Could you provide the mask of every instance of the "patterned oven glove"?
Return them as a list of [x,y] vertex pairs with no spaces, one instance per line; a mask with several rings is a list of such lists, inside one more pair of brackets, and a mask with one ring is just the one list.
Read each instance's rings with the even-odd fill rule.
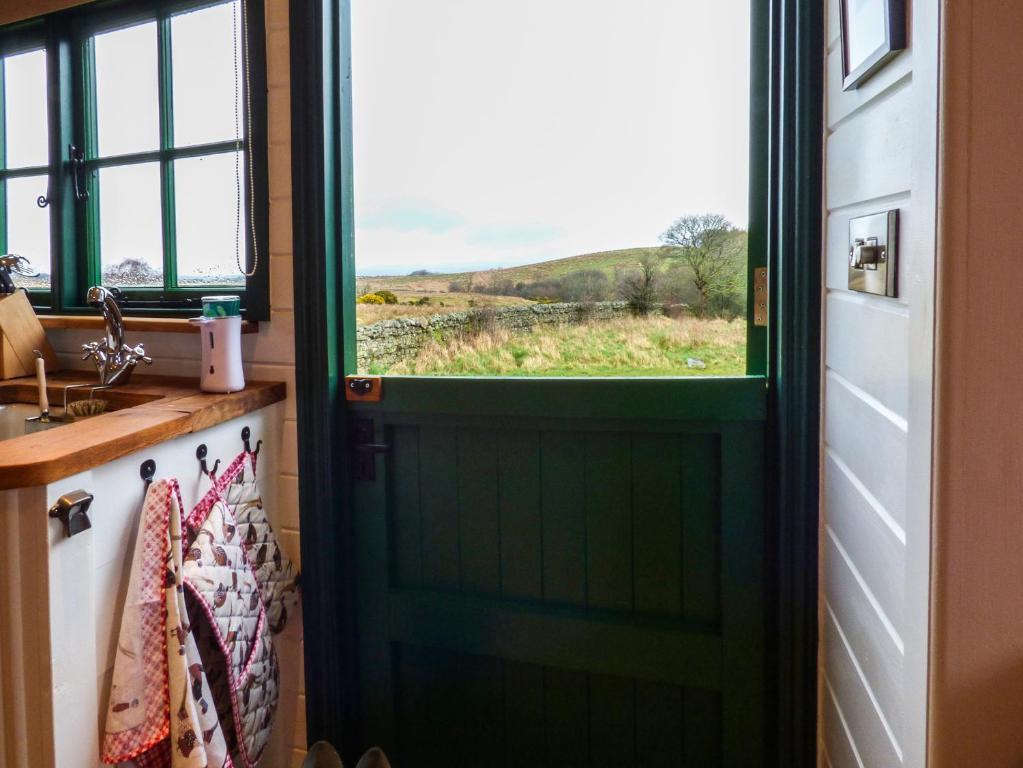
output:
[[260,585],[267,618],[271,632],[276,635],[285,628],[289,613],[294,611],[298,602],[298,574],[293,564],[285,555],[269,521],[259,490],[255,468],[255,456],[252,456],[252,471],[250,477],[246,477],[249,473],[243,469],[228,486],[225,496],[227,504],[235,520],[250,563]]

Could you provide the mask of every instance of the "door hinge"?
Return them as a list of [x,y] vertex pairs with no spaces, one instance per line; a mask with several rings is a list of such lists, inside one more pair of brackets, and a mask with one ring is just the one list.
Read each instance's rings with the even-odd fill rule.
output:
[[754,271],[754,325],[760,327],[766,327],[768,324],[768,279],[767,267],[756,267]]
[[352,478],[357,481],[376,481],[376,454],[388,452],[390,448],[389,444],[374,442],[375,427],[372,418],[355,418],[350,421],[349,432],[351,445],[352,467]]

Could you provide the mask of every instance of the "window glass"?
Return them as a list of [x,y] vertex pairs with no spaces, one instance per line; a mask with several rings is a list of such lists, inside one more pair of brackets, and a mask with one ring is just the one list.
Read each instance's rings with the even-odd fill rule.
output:
[[[241,293],[252,284],[256,293],[247,307],[258,320],[264,318],[268,260],[262,259],[260,273],[250,281],[237,264],[247,266],[254,250],[252,212],[263,218],[267,204],[265,173],[251,167],[249,157],[265,165],[265,132],[257,131],[254,151],[245,124],[251,115],[256,126],[266,122],[266,72],[260,67],[246,83],[246,33],[259,45],[253,60],[263,61],[263,25],[247,29],[242,0],[177,0],[170,4],[120,3],[81,4],[74,10],[42,17],[29,26],[0,27],[0,254],[13,251],[28,258],[41,275],[15,278],[20,286],[49,289],[53,270],[65,275],[67,291],[49,297],[33,296],[38,305],[50,299],[56,311],[78,307],[87,285],[100,283],[125,289],[127,302],[162,300],[168,310],[183,309],[198,295],[217,285]],[[48,65],[69,50],[69,77],[54,79]],[[82,162],[68,162],[69,142],[85,152]],[[51,243],[51,231],[66,235]],[[60,114],[61,122],[50,124],[50,116]],[[246,91],[253,93],[253,103],[246,104]]]
[[105,157],[159,149],[159,103],[157,25],[153,22],[99,34],[94,37],[97,132],[99,157]]
[[242,84],[241,14],[238,2],[232,2],[173,17],[171,24],[174,120],[174,146],[187,146],[235,139],[242,137],[243,123],[240,111],[241,98],[236,98],[236,72],[240,88]]
[[239,221],[236,216],[236,191],[239,180],[243,178],[241,164],[245,159],[241,152],[177,160],[175,165],[178,284],[182,287],[212,285],[244,285],[244,278],[237,269],[236,254],[240,251],[243,265],[245,256],[245,216]]
[[4,76],[3,80],[4,94],[5,158],[4,168],[45,167],[48,163],[48,145],[49,141],[46,90],[47,71],[45,50],[36,50],[3,58]]
[[28,258],[32,265],[40,274],[34,278],[13,274],[14,283],[20,287],[48,289],[50,285],[50,222],[48,209],[39,207],[36,199],[47,194],[48,179],[45,175],[6,179],[6,190],[7,251]]
[[[355,241],[361,371],[380,373],[519,376],[741,375],[745,373],[749,111],[749,0],[623,0],[479,2],[460,0],[356,0],[352,3]],[[399,317],[417,317],[416,327],[388,322]]]
[[103,284],[125,288],[159,287],[163,285],[163,252],[160,184],[160,167],[157,162],[104,168],[99,171],[98,196],[99,200],[100,244]]

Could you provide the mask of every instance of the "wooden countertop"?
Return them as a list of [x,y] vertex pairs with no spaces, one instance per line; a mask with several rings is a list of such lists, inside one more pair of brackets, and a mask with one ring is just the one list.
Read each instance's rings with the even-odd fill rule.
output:
[[[201,393],[194,379],[140,375],[134,375],[130,384],[99,392],[95,396],[109,401],[111,410],[98,416],[82,419],[50,429],[0,441],[0,490],[43,485],[95,467],[175,437],[199,431],[283,400],[286,396],[286,384],[279,382],[249,382],[244,391],[228,394]],[[48,394],[52,411],[60,412],[66,385],[79,383],[95,385],[95,377],[79,372],[52,374],[48,379]],[[0,403],[37,403],[36,386],[34,377],[0,382]],[[72,400],[89,396],[87,388]]]

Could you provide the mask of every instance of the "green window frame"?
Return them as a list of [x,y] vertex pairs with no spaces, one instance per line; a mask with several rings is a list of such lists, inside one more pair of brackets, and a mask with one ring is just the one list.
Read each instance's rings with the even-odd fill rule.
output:
[[[125,314],[157,316],[194,315],[201,295],[225,292],[242,294],[244,315],[252,321],[269,318],[269,285],[266,60],[263,0],[243,0],[251,105],[242,111],[241,138],[186,146],[175,146],[173,111],[172,20],[176,15],[223,4],[228,0],[106,0],[0,29],[0,57],[40,49],[46,50],[48,84],[49,164],[42,167],[6,169],[4,125],[3,59],[0,58],[0,181],[25,176],[48,176],[47,202],[50,215],[50,290],[30,289],[30,299],[40,313],[67,314],[92,313],[83,301],[89,285],[101,284],[100,203],[103,195],[98,179],[103,168],[122,168],[145,163],[158,164],[160,175],[160,239],[163,255],[163,287],[121,288]],[[241,285],[179,286],[178,281],[175,161],[229,154],[242,152],[242,220],[251,264],[253,245],[258,256],[258,270]],[[157,43],[159,147],[153,150],[101,157],[98,146],[95,35],[149,22],[155,22]],[[0,253],[7,252],[6,184],[0,184]],[[80,164],[72,159],[72,147],[81,149]],[[76,186],[89,194],[80,199]]]

